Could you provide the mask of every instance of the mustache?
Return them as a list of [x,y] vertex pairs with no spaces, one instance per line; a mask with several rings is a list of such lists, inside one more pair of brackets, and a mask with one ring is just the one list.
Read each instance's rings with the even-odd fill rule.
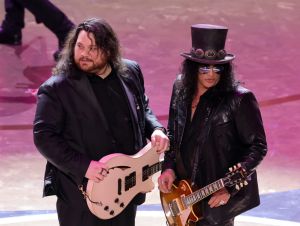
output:
[[89,58],[85,57],[81,57],[80,59],[79,57],[79,61],[87,61],[92,62],[94,61]]

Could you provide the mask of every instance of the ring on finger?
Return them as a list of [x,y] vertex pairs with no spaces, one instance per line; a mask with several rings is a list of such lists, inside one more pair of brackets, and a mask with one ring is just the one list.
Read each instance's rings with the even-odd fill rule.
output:
[[223,200],[222,199],[219,203],[219,205],[225,205],[225,201]]

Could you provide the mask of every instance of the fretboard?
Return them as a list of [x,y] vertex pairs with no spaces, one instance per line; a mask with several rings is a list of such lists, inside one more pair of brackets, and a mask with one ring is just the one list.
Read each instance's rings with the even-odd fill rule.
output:
[[151,176],[157,172],[161,170],[162,166],[162,162],[158,162],[150,166],[148,165],[143,167],[143,174],[142,172],[143,181],[147,180],[149,177],[150,176]]
[[216,181],[196,191],[191,194],[184,197],[184,200],[183,200],[186,206],[191,206],[196,203],[200,201],[217,191],[224,187],[223,179],[220,179]]

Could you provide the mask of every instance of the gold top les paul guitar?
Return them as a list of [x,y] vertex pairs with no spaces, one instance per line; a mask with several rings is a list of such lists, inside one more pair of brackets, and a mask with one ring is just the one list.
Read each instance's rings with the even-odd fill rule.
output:
[[139,193],[146,193],[152,191],[155,187],[152,179],[152,175],[160,170],[161,170],[161,162],[159,162],[159,156],[156,151],[156,148],[152,147],[151,142],[136,154],[131,156],[118,153],[107,155],[98,161],[105,163],[108,168],[107,175],[103,180],[97,183],[92,180],[89,180],[87,185],[86,192],[81,185],[79,188],[86,199],[87,204],[91,212],[100,219],[109,219],[114,217],[121,213],[134,197]]
[[200,211],[194,205],[215,192],[227,186],[229,187],[236,186],[237,191],[238,190],[245,185],[247,185],[247,176],[245,171],[239,164],[229,169],[229,171],[225,177],[218,180],[198,190],[193,191],[190,184],[186,180],[182,180],[177,183],[172,185],[172,191],[169,193],[164,193],[160,192],[161,203],[166,217],[167,223],[170,226],[188,226],[191,222],[195,222],[199,221],[202,217]]

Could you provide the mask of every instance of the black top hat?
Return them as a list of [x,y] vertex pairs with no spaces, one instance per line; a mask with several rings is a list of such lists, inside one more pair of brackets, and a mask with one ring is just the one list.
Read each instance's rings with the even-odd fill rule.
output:
[[232,54],[229,54],[224,50],[228,28],[223,26],[214,25],[206,24],[197,24],[191,26],[192,48],[190,53],[181,53],[182,56],[190,60],[201,63],[208,64],[223,64],[233,60],[236,57]]

